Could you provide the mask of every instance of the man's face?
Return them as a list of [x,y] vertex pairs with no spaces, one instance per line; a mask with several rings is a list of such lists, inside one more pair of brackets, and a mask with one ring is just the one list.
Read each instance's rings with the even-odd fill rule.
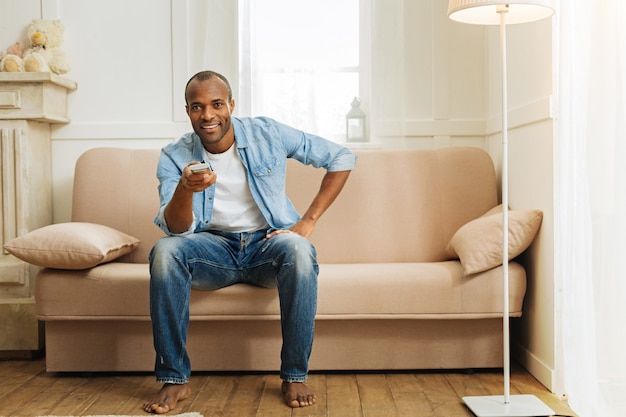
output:
[[231,122],[231,115],[235,105],[234,100],[229,100],[227,87],[220,78],[215,77],[204,81],[193,80],[189,85],[186,92],[186,110],[194,131],[200,138],[206,150],[212,153],[222,153],[229,149],[234,141],[234,134]]

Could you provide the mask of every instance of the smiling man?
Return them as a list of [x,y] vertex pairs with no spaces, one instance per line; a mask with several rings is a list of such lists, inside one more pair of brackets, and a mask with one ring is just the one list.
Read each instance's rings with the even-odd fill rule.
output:
[[[315,249],[308,239],[320,217],[338,196],[356,163],[356,156],[344,147],[317,136],[306,133],[267,118],[232,118],[235,105],[228,80],[217,72],[203,71],[190,78],[185,90],[186,108],[193,130],[162,149],[157,170],[161,206],[154,222],[168,235],[156,243],[150,255],[150,306],[156,355],[155,370],[157,381],[164,384],[156,396],[144,404],[144,411],[161,414],[174,409],[177,403],[190,395],[189,381],[191,364],[185,348],[189,316],[189,302],[191,289],[214,290],[238,283],[244,283],[277,289],[280,302],[281,325],[283,339],[280,375],[285,403],[291,407],[311,406],[316,402],[316,397],[305,384],[308,374],[308,363],[312,347],[317,300],[317,283],[318,267]],[[304,214],[300,216],[285,194],[286,162],[288,157],[326,170],[319,191]],[[202,160],[210,167],[199,172],[193,169]]]

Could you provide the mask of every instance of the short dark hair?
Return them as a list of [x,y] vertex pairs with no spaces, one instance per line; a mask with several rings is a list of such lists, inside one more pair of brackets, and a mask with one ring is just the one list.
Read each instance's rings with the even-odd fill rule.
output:
[[195,80],[199,81],[203,81],[208,80],[214,78],[219,78],[226,85],[228,93],[228,100],[232,102],[232,89],[229,82],[227,78],[221,74],[214,71],[207,70],[201,71],[192,76],[187,83],[185,87],[185,101],[187,104],[187,89],[191,82]]

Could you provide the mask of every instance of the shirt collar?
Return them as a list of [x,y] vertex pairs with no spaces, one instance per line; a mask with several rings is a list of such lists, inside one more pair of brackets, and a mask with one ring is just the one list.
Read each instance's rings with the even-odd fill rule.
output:
[[[235,144],[237,148],[245,148],[248,146],[248,142],[247,137],[244,133],[245,129],[240,119],[231,116],[231,122],[234,130],[235,138]],[[204,161],[204,152],[205,150],[202,144],[200,137],[194,132],[192,133],[194,142],[193,151],[193,161]]]

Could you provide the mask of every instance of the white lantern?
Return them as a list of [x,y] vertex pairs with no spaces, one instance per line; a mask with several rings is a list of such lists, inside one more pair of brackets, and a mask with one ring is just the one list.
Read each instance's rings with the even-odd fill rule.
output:
[[360,103],[359,99],[355,97],[352,102],[352,107],[346,116],[346,134],[348,142],[363,142],[367,141],[366,128],[366,115],[360,107]]

